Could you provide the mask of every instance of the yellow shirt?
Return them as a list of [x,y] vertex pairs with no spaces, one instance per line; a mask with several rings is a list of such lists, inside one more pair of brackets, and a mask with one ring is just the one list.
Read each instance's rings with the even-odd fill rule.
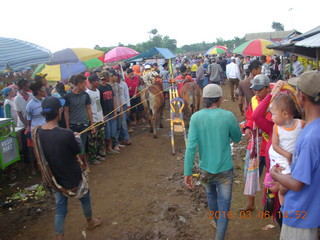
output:
[[191,68],[191,70],[192,72],[196,72],[197,70],[197,64],[193,64]]

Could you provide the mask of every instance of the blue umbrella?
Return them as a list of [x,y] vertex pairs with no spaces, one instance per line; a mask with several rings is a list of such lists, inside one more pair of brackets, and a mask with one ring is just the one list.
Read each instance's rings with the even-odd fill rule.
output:
[[17,39],[0,37],[0,71],[2,71],[9,67],[13,69],[19,68],[41,63],[49,62],[51,59],[51,52],[47,49],[29,42],[24,41]]

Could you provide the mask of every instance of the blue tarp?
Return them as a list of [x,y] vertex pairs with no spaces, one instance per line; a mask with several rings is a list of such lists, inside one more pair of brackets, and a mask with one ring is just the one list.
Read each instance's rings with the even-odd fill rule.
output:
[[176,55],[172,53],[169,49],[165,48],[159,48],[156,47],[152,48],[143,53],[140,54],[126,61],[132,61],[136,59],[141,59],[139,58],[147,59],[159,54],[164,58],[167,59],[175,58],[176,56]]
[[15,69],[36,64],[48,62],[51,60],[51,52],[44,48],[34,44],[24,41],[17,39],[0,37],[0,71],[6,70],[4,69],[9,68]]

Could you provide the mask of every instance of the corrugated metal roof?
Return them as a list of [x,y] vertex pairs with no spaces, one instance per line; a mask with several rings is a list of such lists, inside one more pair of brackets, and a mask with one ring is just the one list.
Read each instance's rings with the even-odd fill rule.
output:
[[286,31],[277,31],[269,32],[251,33],[247,33],[245,36],[245,40],[247,41],[259,38],[268,39],[281,39],[285,38],[290,34],[293,32],[297,32],[294,30],[290,30]]
[[317,34],[300,41],[295,44],[295,45],[300,46],[307,47],[316,48],[320,47],[320,33]]
[[44,63],[50,61],[51,53],[49,50],[35,44],[17,39],[0,37],[0,71],[5,70],[8,66],[14,69],[22,67],[29,66],[35,64]]
[[292,41],[300,41],[304,39],[314,35],[318,33],[320,33],[320,24],[317,28],[316,26],[315,28],[308,31],[292,39]]

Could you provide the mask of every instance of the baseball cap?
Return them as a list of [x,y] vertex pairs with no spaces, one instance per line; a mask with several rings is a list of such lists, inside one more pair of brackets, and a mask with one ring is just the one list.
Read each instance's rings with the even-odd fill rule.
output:
[[90,83],[93,83],[95,81],[99,81],[100,78],[99,77],[97,74],[93,74],[91,75],[90,75],[89,79],[88,79]]
[[289,79],[288,78],[288,83],[293,86],[296,87],[297,85],[297,83],[299,79],[298,77],[293,77]]
[[147,69],[151,69],[151,67],[148,63],[147,66],[146,64],[144,68]]
[[270,81],[269,77],[264,74],[259,74],[255,76],[253,80],[253,85],[249,88],[259,91],[263,88],[266,87],[268,87],[270,83]]
[[[318,71],[306,71],[299,77],[298,78],[297,84],[297,88],[306,95],[314,98],[319,96],[320,90],[320,72]],[[317,101],[320,99],[316,100]]]
[[34,79],[35,81],[40,80],[43,78],[45,78],[47,75],[48,74],[38,73],[34,76]]
[[219,85],[215,84],[209,84],[205,86],[203,90],[203,98],[215,98],[222,97],[223,94],[222,89]]
[[56,112],[64,105],[65,101],[64,99],[59,99],[55,97],[47,97],[49,98],[45,98],[42,102],[42,112],[48,112],[46,113],[52,112]]
[[234,60],[236,58],[233,56],[232,55],[231,60]]

